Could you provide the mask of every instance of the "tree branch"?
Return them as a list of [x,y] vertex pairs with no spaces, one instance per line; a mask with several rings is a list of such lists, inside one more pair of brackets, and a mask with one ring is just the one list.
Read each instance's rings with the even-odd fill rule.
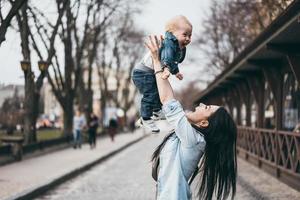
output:
[[5,19],[2,22],[0,26],[0,47],[2,43],[4,40],[5,42],[5,37],[7,30],[10,25],[12,18],[16,15],[18,11],[27,0],[16,0],[12,3],[12,7],[9,12]]

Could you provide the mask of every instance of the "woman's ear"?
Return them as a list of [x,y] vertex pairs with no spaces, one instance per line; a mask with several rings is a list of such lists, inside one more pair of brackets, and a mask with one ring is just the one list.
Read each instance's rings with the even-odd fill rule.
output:
[[196,124],[198,125],[198,126],[202,128],[207,128],[209,124],[208,120],[202,120]]

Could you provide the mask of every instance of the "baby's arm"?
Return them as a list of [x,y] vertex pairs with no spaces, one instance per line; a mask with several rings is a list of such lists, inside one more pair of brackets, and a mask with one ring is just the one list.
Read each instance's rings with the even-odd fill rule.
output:
[[[170,74],[170,72],[168,68],[166,66],[163,70],[162,76],[161,74],[162,79],[164,79],[164,80],[169,78]],[[175,75],[177,79],[182,80],[183,78],[183,74],[179,72]]]
[[179,71],[178,67],[178,63],[175,59],[176,55],[176,46],[172,41],[165,39],[163,46],[161,50],[160,57],[161,55],[161,61],[164,66],[168,68],[170,74],[176,75]]

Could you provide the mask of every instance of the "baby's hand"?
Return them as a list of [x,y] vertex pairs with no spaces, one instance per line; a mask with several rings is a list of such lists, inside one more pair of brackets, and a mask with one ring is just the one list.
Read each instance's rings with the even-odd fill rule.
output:
[[175,75],[177,79],[182,80],[183,78],[183,74],[182,74],[179,72]]
[[170,73],[169,69],[165,67],[163,73],[162,71],[162,75],[161,78],[165,80],[169,78],[170,74]]

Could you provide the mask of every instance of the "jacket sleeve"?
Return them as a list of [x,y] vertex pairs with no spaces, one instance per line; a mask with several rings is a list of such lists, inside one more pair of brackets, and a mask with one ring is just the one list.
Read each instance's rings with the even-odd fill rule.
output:
[[200,142],[199,139],[199,134],[196,133],[193,128],[189,122],[181,105],[177,100],[173,99],[163,105],[163,110],[165,115],[168,122],[175,131],[175,133],[178,137],[180,140],[182,145],[186,147],[192,147]]
[[167,66],[170,72],[174,75],[178,73],[179,71],[178,66],[178,62],[175,60],[176,56],[176,48],[174,44],[171,43],[173,42],[166,42],[161,49],[160,56],[161,54],[161,61],[162,65]]

